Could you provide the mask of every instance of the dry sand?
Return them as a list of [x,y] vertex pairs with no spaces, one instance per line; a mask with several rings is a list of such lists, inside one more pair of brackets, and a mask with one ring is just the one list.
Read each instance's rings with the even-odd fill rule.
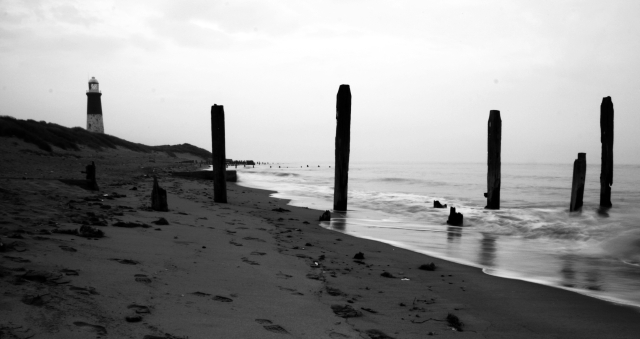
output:
[[[287,206],[287,201],[269,198],[270,192],[228,184],[229,204],[213,204],[211,182],[170,177],[168,170],[185,170],[176,162],[190,157],[171,158],[161,153],[143,154],[124,150],[67,152],[59,149],[52,157],[17,139],[0,138],[0,241],[6,246],[0,257],[0,338],[411,338],[437,337],[450,338],[635,338],[640,337],[640,315],[635,308],[616,305],[563,290],[485,275],[480,270],[324,229],[317,220],[322,211]],[[168,192],[169,213],[149,210],[153,174]],[[82,169],[95,160],[100,192],[88,191],[75,184],[83,181]],[[90,225],[104,232],[100,239],[51,232]],[[457,331],[447,317],[451,313],[463,323],[462,331]],[[432,262],[438,267],[435,271],[419,270],[418,266]],[[134,223],[139,227],[113,227],[117,222]],[[165,217],[169,225],[151,223]],[[352,259],[360,251],[365,259]]]

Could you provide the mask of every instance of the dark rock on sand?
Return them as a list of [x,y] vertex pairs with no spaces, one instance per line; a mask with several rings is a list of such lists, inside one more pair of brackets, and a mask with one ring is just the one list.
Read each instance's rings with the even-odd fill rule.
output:
[[272,211],[281,212],[289,212],[291,211],[286,209],[280,208],[274,208],[276,209],[272,209]]
[[364,254],[362,252],[358,252],[358,253],[354,255],[353,259],[362,260],[366,259],[364,258]]
[[362,316],[362,312],[355,310],[352,306],[348,305],[332,305],[331,307],[334,313],[338,316],[344,318],[360,317]]
[[169,225],[169,221],[168,223],[167,219],[161,217],[157,220],[152,222],[153,224],[160,225]]
[[89,238],[100,238],[104,237],[104,233],[103,231],[93,227],[86,225],[84,225],[79,228],[78,233],[79,236]]
[[331,219],[331,214],[329,210],[327,210],[319,217],[319,221],[330,221]]
[[446,208],[447,206],[446,204],[442,205],[438,200],[434,200],[433,204],[433,208]]
[[447,224],[454,226],[463,226],[463,214],[456,212],[455,206],[450,208],[450,213],[449,217],[447,221]]
[[141,316],[136,314],[137,315],[131,315],[126,317],[125,320],[128,322],[138,322],[142,321],[142,317]]
[[456,315],[449,313],[446,318],[446,320],[449,326],[460,332],[464,330],[463,329],[464,325]]
[[394,276],[390,273],[385,271],[385,273],[384,271],[381,275],[382,277],[391,278],[395,278],[395,276]]
[[419,267],[420,270],[433,271],[437,270],[436,269],[436,265],[432,262],[428,264],[424,264]]

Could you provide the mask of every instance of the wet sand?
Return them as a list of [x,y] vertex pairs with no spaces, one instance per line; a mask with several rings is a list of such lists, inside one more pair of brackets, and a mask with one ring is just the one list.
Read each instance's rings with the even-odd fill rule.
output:
[[[640,313],[634,308],[616,305],[563,290],[485,275],[478,269],[440,260],[387,245],[326,230],[317,221],[322,211],[288,206],[285,200],[269,198],[271,192],[228,184],[228,204],[212,203],[212,182],[171,177],[169,171],[190,169],[176,162],[191,158],[185,154],[173,159],[161,153],[143,154],[124,150],[97,152],[86,149],[80,152],[55,151],[64,156],[46,156],[33,146],[16,139],[0,138],[0,240],[6,247],[0,254],[0,338],[287,338],[423,338],[430,335],[446,338],[635,338],[640,331]],[[169,213],[149,210],[154,173],[168,193]],[[95,160],[100,192],[91,192],[75,184],[83,180],[80,170]],[[85,237],[55,232],[93,224],[105,237]],[[436,271],[420,270],[420,265],[434,263]],[[160,218],[166,218],[168,225],[153,224]],[[360,251],[365,259],[353,259]],[[129,227],[113,226],[119,222]]]

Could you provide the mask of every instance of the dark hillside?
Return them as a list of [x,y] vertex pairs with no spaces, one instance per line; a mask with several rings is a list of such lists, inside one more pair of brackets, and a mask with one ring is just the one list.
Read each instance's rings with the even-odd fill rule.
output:
[[208,160],[212,154],[208,151],[189,144],[173,145],[151,146],[130,142],[111,135],[94,133],[85,130],[79,127],[70,128],[43,121],[38,122],[33,120],[21,120],[6,116],[0,116],[0,136],[9,137],[16,137],[34,145],[43,150],[49,152],[53,152],[52,145],[68,151],[79,151],[79,145],[83,145],[98,151],[108,148],[115,149],[117,146],[126,148],[133,151],[147,153],[154,151],[165,152],[171,156],[175,156],[175,153],[189,153]]

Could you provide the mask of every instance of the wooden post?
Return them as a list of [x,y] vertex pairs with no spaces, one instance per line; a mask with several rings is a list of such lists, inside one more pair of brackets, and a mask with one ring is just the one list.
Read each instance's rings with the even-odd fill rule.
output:
[[573,176],[571,195],[570,212],[580,211],[583,205],[583,196],[585,184],[586,170],[586,153],[578,153],[578,158],[574,161]]
[[337,95],[336,110],[336,117],[337,123],[335,141],[335,168],[334,191],[334,205],[333,209],[336,211],[347,211],[348,174],[349,166],[350,144],[351,103],[351,97],[350,86],[344,84],[339,87]]
[[600,119],[601,135],[602,150],[600,183],[601,187],[600,198],[600,206],[603,207],[608,208],[612,207],[611,198],[611,187],[613,183],[613,153],[614,131],[614,109],[611,97],[604,97],[600,107],[601,113]]
[[156,176],[154,176],[154,182],[152,190],[151,198],[152,202],[152,209],[156,211],[168,211],[167,194],[166,190],[165,190],[160,187]]
[[226,179],[225,178],[226,167],[225,138],[225,133],[224,110],[222,105],[214,105],[211,108],[212,143],[212,155],[214,194],[214,202],[221,203],[227,203]]
[[96,176],[96,168],[95,163],[93,160],[91,164],[86,166],[85,169],[87,184],[90,190],[99,190],[99,187],[97,183]]
[[500,111],[496,110],[491,110],[488,122],[488,163],[487,186],[487,192],[485,195],[487,202],[486,209],[500,209],[500,198],[501,176],[501,122]]

